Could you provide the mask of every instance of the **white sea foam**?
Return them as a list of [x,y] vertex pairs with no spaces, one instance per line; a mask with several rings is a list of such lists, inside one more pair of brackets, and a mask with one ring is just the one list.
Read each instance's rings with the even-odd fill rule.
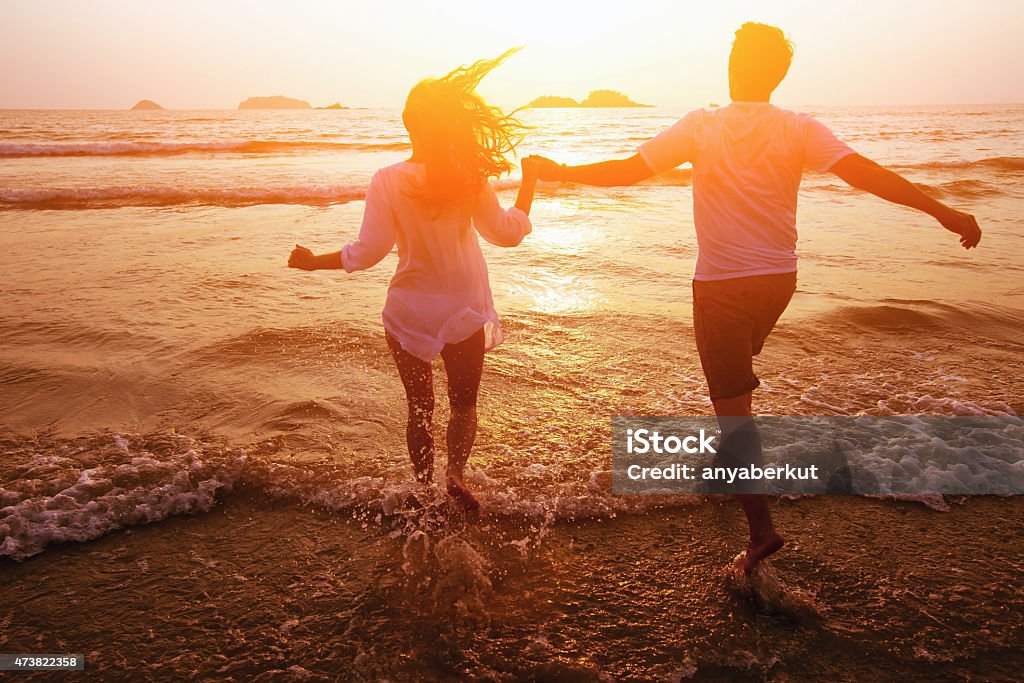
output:
[[[0,510],[0,555],[20,560],[41,552],[50,543],[91,540],[117,529],[157,521],[170,516],[206,511],[214,505],[217,491],[230,487],[235,476],[224,461],[214,468],[204,464],[195,450],[159,459],[147,453],[137,455],[128,462],[80,470],[74,483],[50,495],[28,496]],[[125,443],[123,439],[113,441],[118,448]]]
[[[0,493],[0,555],[20,560],[43,551],[49,543],[92,540],[117,529],[161,520],[169,516],[206,511],[216,504],[218,494],[241,486],[273,499],[285,499],[356,516],[366,524],[394,528],[412,508],[421,526],[424,516],[447,499],[439,490],[410,482],[404,466],[378,476],[351,476],[338,471],[333,465],[296,465],[268,460],[258,449],[231,449],[178,435],[147,438],[130,433],[48,445],[28,454]],[[478,496],[488,517],[530,520],[535,532],[521,541],[508,544],[509,553],[528,554],[553,524],[645,513],[655,509],[700,505],[706,498],[694,495],[633,496],[611,494],[610,471],[575,472],[549,466],[526,465],[498,480],[480,469],[469,468],[466,480]],[[904,418],[898,424],[864,423],[885,437],[857,463],[872,472],[902,477],[923,492],[962,487],[1008,494],[1007,483],[1024,478],[1020,444],[1024,436],[1024,420],[982,435],[987,444],[984,452],[976,452],[953,438],[944,441]],[[809,433],[805,424],[797,434],[782,434],[787,445],[766,449],[766,456],[800,465],[800,460],[821,452],[815,442],[832,434],[826,421],[821,434]],[[881,497],[915,501],[937,510],[950,509],[941,495],[902,495],[881,488]],[[425,543],[420,550],[407,545],[406,562],[411,571],[424,562],[424,554],[435,551],[428,537],[416,541],[410,536],[409,543]],[[86,457],[100,449],[103,456],[99,464]],[[406,523],[403,535],[415,530]],[[959,466],[970,456],[971,466]]]
[[[158,521],[169,516],[207,511],[216,504],[218,494],[243,485],[273,499],[293,500],[328,510],[354,514],[369,523],[392,524],[392,520],[407,514],[413,496],[419,506],[436,507],[445,496],[432,487],[425,488],[408,480],[405,467],[392,478],[364,476],[341,478],[334,469],[277,463],[240,449],[226,449],[178,435],[158,438],[163,449],[173,442],[176,452],[157,456],[150,451],[145,438],[134,434],[115,434],[105,438],[108,451],[122,453],[121,459],[87,468],[74,459],[44,449],[34,455],[18,479],[0,490],[0,547],[0,555],[21,560],[43,551],[49,543],[88,541],[120,528]],[[538,492],[517,490],[471,468],[466,475],[489,515],[531,519],[542,529],[556,521],[612,517],[622,513],[635,513],[657,507],[694,504],[701,498],[680,496],[643,497],[613,496],[608,487],[595,486],[594,481],[608,473],[593,473],[574,483],[548,485]],[[97,447],[93,440],[84,445],[64,444],[59,449],[72,455]]]
[[[824,469],[826,480],[832,470],[840,474],[848,467],[853,491],[917,501],[937,509],[946,509],[941,494],[977,494],[1010,495],[1019,493],[1024,476],[1024,420],[1011,416],[994,415],[991,408],[986,412],[957,412],[948,419],[941,414],[922,416],[803,417],[795,419],[766,418],[762,431],[766,443],[765,454],[768,462],[787,463],[797,467],[815,464]],[[980,417],[976,421],[963,415]]]

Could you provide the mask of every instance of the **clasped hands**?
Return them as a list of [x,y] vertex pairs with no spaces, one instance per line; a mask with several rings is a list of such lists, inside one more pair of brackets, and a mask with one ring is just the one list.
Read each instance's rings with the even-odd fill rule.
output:
[[540,155],[531,155],[522,159],[522,166],[524,177],[532,176],[541,181],[557,181],[564,180],[562,176],[564,167],[551,159]]

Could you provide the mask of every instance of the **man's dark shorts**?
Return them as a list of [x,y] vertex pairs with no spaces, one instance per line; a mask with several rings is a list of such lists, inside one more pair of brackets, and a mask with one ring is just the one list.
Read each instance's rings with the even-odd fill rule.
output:
[[697,347],[712,399],[723,399],[739,396],[755,389],[760,383],[753,371],[752,358],[759,354],[767,337],[790,302],[796,286],[796,272],[711,281],[693,281],[693,317]]

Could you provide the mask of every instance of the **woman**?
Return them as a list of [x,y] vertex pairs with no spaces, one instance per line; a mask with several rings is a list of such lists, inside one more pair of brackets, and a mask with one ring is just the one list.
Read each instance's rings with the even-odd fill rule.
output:
[[432,359],[440,353],[447,373],[451,415],[447,430],[448,455],[446,489],[468,512],[479,509],[479,503],[464,483],[464,469],[474,443],[477,426],[476,406],[484,353],[503,341],[477,233],[496,246],[516,247],[532,229],[529,214],[536,183],[536,163],[523,162],[523,177],[515,207],[504,211],[488,182],[514,168],[507,158],[521,139],[522,124],[484,101],[474,90],[481,79],[517,50],[511,50],[496,58],[461,67],[440,78],[421,81],[409,93],[402,116],[414,150],[408,160],[377,170],[368,187],[359,238],[336,252],[318,255],[299,245],[292,251],[288,266],[305,270],[344,268],[348,272],[370,268],[382,260],[398,244],[398,263],[382,315],[386,339],[405,389],[408,404],[407,445],[417,481],[432,482],[434,465]]

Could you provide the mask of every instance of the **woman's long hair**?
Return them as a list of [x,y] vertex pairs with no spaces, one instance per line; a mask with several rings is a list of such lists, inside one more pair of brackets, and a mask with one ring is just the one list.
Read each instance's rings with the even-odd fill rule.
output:
[[512,170],[513,165],[506,157],[522,139],[524,127],[519,121],[499,108],[487,104],[475,91],[480,80],[521,48],[513,48],[493,59],[484,59],[456,69],[441,78],[421,80],[409,93],[403,114],[403,121],[412,139],[416,153],[424,162],[426,169],[426,183],[419,194],[431,202],[444,203],[463,200],[475,194],[489,177],[497,177]]

